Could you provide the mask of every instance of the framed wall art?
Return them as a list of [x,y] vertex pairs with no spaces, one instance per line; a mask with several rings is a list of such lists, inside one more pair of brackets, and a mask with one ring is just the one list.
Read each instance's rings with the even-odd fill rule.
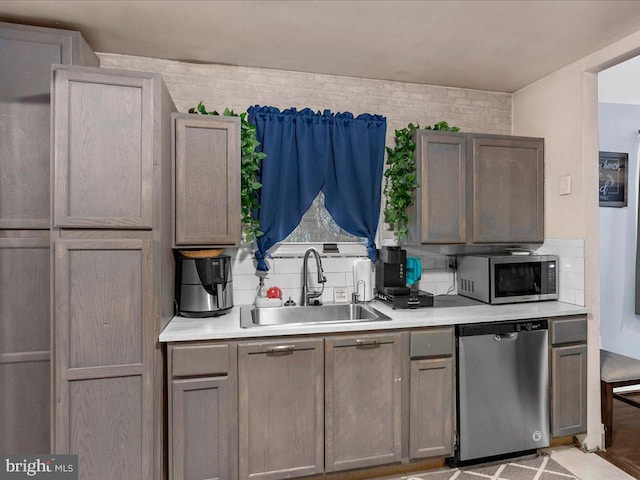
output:
[[599,151],[599,207],[627,207],[628,181],[628,153],[608,152]]

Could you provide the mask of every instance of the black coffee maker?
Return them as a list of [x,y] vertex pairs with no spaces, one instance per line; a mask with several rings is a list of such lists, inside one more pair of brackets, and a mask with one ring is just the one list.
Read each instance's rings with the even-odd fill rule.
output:
[[384,247],[378,251],[376,266],[376,292],[389,295],[408,295],[411,291],[406,285],[406,251],[399,247],[394,246],[390,247]]
[[392,247],[384,247],[378,251],[378,255],[376,263],[376,297],[384,301],[394,308],[416,308],[433,306],[434,302],[433,294],[422,291],[412,291],[406,284],[406,251],[400,247],[394,246]]

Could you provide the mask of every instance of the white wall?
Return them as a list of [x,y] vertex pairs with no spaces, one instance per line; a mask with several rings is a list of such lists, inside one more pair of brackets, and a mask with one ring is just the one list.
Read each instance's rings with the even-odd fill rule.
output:
[[631,104],[640,105],[640,89],[637,81],[640,76],[640,57],[636,57],[627,61],[601,72],[598,76],[598,90],[599,102],[604,103]]
[[[513,104],[513,134],[544,136],[546,145],[545,158],[546,177],[545,212],[545,226],[547,235],[554,238],[583,238],[585,251],[585,305],[590,308],[588,342],[588,396],[587,400],[588,426],[587,437],[580,437],[587,449],[594,449],[602,445],[600,410],[599,342],[600,326],[599,254],[598,177],[597,161],[598,157],[598,96],[597,73],[640,53],[640,30],[555,72],[514,93]],[[574,194],[564,197],[559,196],[559,175],[571,174],[573,178]]]
[[[638,185],[638,131],[640,127],[640,106],[605,103],[599,103],[599,133],[600,151],[625,152],[629,154],[628,184],[628,206],[621,208],[600,207],[600,329],[601,345],[603,349],[640,359],[640,316],[635,315],[635,273]],[[640,96],[640,86],[635,86]]]

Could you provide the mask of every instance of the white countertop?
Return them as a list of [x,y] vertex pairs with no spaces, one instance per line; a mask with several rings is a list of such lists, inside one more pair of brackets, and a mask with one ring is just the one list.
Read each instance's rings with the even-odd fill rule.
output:
[[235,306],[230,313],[218,317],[198,318],[174,317],[161,334],[159,338],[160,342],[171,342],[247,338],[336,333],[346,332],[400,329],[498,321],[520,320],[560,316],[585,314],[589,312],[589,308],[555,301],[551,301],[502,305],[484,305],[441,308],[399,309],[395,310],[380,301],[372,301],[369,305],[392,318],[392,321],[382,321],[284,326],[270,326],[246,328],[240,328],[240,306]]

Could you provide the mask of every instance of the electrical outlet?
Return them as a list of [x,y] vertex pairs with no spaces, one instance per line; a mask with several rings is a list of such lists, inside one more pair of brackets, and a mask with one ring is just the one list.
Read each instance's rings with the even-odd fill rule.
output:
[[457,257],[455,256],[447,256],[447,270],[450,271],[456,271],[457,269]]

